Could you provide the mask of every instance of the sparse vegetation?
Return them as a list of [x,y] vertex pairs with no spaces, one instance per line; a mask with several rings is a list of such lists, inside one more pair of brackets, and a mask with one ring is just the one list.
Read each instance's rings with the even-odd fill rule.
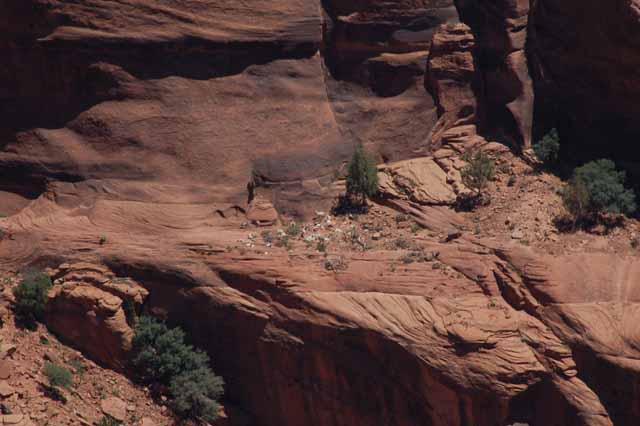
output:
[[127,323],[130,327],[135,327],[138,321],[138,314],[135,306],[135,302],[129,298],[127,298],[123,301],[122,305],[125,315]]
[[364,236],[360,234],[357,228],[353,227],[345,234],[347,240],[351,245],[353,249],[364,251],[370,249],[370,244]]
[[573,228],[586,217],[589,209],[589,194],[588,189],[582,180],[577,178],[574,176],[571,180],[565,187],[561,194],[564,206],[571,217],[573,222]]
[[358,205],[362,206],[366,205],[367,198],[373,197],[378,191],[378,178],[376,164],[372,157],[365,151],[363,146],[360,143],[356,148],[348,168],[348,174],[346,180],[347,192],[347,196]]
[[467,187],[474,191],[478,200],[482,198],[490,180],[494,178],[495,172],[495,163],[488,155],[481,151],[477,151],[474,156],[467,156],[468,165],[462,169],[461,174],[463,182]]
[[71,372],[66,368],[62,366],[49,362],[45,362],[43,372],[45,376],[46,376],[50,386],[54,388],[61,388],[68,389],[72,387],[73,381],[73,376]]
[[286,235],[290,237],[296,237],[300,235],[302,231],[302,227],[301,227],[300,223],[293,221],[288,224],[288,225],[285,231]]
[[403,250],[410,249],[411,247],[411,242],[405,238],[400,237],[395,239],[392,244],[393,244],[393,248]]
[[98,421],[97,426],[120,426],[122,423],[116,419],[110,416],[106,415],[105,415]]
[[398,213],[395,217],[395,222],[398,224],[405,222],[409,220],[409,216],[403,213]]
[[334,257],[325,259],[324,266],[326,270],[331,271],[337,272],[345,270],[348,268],[348,264],[345,258],[341,256]]
[[142,381],[149,384],[158,384],[168,387],[171,405],[177,414],[183,417],[199,420],[212,421],[217,417],[218,409],[217,401],[223,393],[223,380],[214,374],[210,368],[208,355],[185,342],[185,333],[178,327],[170,329],[164,324],[148,316],[141,316],[132,343],[134,355],[132,359],[132,365]]
[[276,247],[284,248],[287,250],[291,250],[292,248],[291,239],[290,241],[290,236],[285,233],[281,234],[283,235],[278,235],[278,237],[275,242]]
[[426,262],[430,262],[436,259],[439,253],[429,252],[425,252],[423,248],[416,248],[405,254],[400,258],[401,262],[405,264],[418,263]]
[[32,271],[24,274],[23,278],[17,286],[12,290],[15,297],[15,303],[14,308],[17,319],[25,325],[31,328],[34,326],[36,321],[42,320],[47,300],[47,294],[52,285],[49,276],[41,272],[36,272]]
[[554,128],[537,143],[532,146],[537,159],[547,166],[552,166],[556,164],[558,160],[560,151],[560,139],[557,130]]
[[72,358],[68,363],[69,366],[72,367],[76,374],[80,375],[81,377],[86,371],[86,367],[81,360],[82,359],[76,358]]
[[422,226],[415,222],[414,221],[411,225],[411,231],[413,234],[417,234],[418,232],[422,230]]
[[625,171],[617,171],[614,163],[607,159],[600,159],[586,164],[575,169],[572,178],[562,192],[562,198],[566,209],[572,218],[574,226],[587,219],[598,220],[598,216],[604,214],[623,214],[627,215],[633,213],[637,207],[633,191],[624,187],[626,176]]
[[263,230],[261,234],[263,241],[265,244],[269,245],[273,244],[274,239],[273,235],[270,231],[266,230]]

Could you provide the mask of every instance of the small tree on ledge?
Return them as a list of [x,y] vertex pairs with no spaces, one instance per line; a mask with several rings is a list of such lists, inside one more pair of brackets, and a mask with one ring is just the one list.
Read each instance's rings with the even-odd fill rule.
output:
[[482,198],[490,180],[494,178],[495,172],[495,163],[488,155],[481,151],[477,151],[474,156],[467,156],[465,159],[469,164],[461,170],[461,175],[464,185],[476,192],[477,199]]
[[363,144],[358,144],[350,162],[348,168],[348,173],[346,180],[347,196],[352,199],[356,200],[360,206],[365,206],[367,199],[373,197],[378,191],[378,177],[376,164],[374,160],[364,149]]

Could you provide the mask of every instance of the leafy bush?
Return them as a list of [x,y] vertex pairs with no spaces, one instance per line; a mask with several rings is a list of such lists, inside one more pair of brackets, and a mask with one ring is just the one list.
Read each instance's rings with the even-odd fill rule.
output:
[[18,319],[28,325],[32,325],[37,321],[42,319],[47,301],[47,294],[52,285],[49,276],[41,272],[28,272],[17,286],[12,290],[15,297],[15,312]]
[[589,209],[589,190],[583,181],[574,177],[564,188],[561,194],[564,206],[567,211],[573,218],[573,227],[575,228],[576,224],[584,219],[588,213]]
[[607,159],[600,159],[586,164],[575,169],[572,178],[562,194],[564,204],[567,210],[573,217],[575,222],[582,220],[588,215],[595,215],[604,213],[621,214],[632,214],[637,207],[633,191],[624,187],[626,175],[624,171],[617,171],[614,163]]
[[536,156],[540,161],[547,165],[552,165],[556,163],[558,159],[560,150],[560,140],[559,135],[556,129],[552,129],[548,134],[543,137],[539,142],[533,145],[533,149]]
[[47,378],[51,387],[58,388],[62,388],[69,389],[73,383],[72,378],[72,373],[68,369],[64,367],[50,362],[46,362],[44,366],[44,374]]
[[209,422],[213,421],[218,417],[219,405],[217,401],[222,395],[224,382],[220,377],[214,375],[210,369],[206,369],[187,371],[177,376],[172,380],[169,391],[172,398],[171,405],[175,413],[183,417],[190,418],[201,419]]
[[185,343],[185,333],[178,327],[170,329],[164,324],[148,316],[141,316],[132,343],[135,355],[133,359],[133,364],[143,379],[148,382],[157,382],[168,386],[173,378],[185,371],[207,368],[209,358],[204,352],[196,350],[191,346]]
[[366,153],[362,144],[358,144],[348,167],[348,174],[346,180],[347,192],[347,196],[359,198],[360,205],[366,205],[366,198],[370,198],[378,192],[378,176],[375,162],[371,156]]
[[215,375],[209,366],[209,358],[207,354],[185,343],[185,334],[179,327],[171,328],[149,316],[142,316],[139,320],[132,343],[134,355],[132,359],[132,365],[143,381],[149,383],[159,383],[169,388],[169,392],[172,399],[171,403],[176,413],[184,417],[212,420],[217,416],[217,405],[216,401],[222,394],[223,382],[221,378]]
[[461,174],[463,182],[467,187],[475,191],[477,196],[480,197],[486,188],[489,182],[495,176],[495,163],[488,155],[481,151],[477,151],[476,154],[468,159],[469,164],[461,170]]

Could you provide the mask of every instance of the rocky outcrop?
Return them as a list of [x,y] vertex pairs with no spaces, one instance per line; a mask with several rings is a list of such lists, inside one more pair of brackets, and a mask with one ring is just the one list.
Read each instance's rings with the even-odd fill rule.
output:
[[456,195],[447,179],[447,175],[431,157],[424,157],[391,164],[382,168],[379,174],[380,186],[380,191],[383,196],[409,200],[413,201],[419,204],[442,205],[452,205],[456,199]]
[[98,361],[102,363],[121,370],[126,367],[133,331],[129,325],[123,304],[125,300],[131,303],[131,309],[136,310],[148,295],[147,291],[129,279],[117,279],[107,268],[87,263],[63,264],[54,275],[55,284],[49,294],[46,313],[47,325],[54,332]]
[[[175,0],[69,1],[7,0],[0,4],[0,82],[0,174],[0,193],[14,192],[12,216],[1,220],[0,265],[10,270],[34,262],[58,267],[46,317],[53,331],[101,362],[122,369],[133,335],[125,316],[124,302],[185,327],[197,343],[211,354],[217,370],[225,376],[228,398],[253,412],[260,426],[366,426],[370,425],[491,426],[526,422],[533,426],[630,426],[638,414],[638,338],[632,326],[637,320],[637,259],[619,259],[612,255],[553,258],[492,240],[479,242],[466,234],[461,217],[446,207],[460,190],[461,153],[479,148],[500,155],[506,148],[493,139],[521,148],[530,145],[534,107],[533,89],[559,96],[572,112],[556,118],[580,120],[593,107],[599,91],[618,96],[633,78],[633,21],[611,32],[568,31],[560,37],[569,47],[612,46],[602,33],[628,41],[629,55],[605,54],[589,73],[585,88],[552,42],[554,20],[578,29],[575,5],[539,0],[530,11],[528,1],[456,1],[464,24],[460,24],[452,1],[344,2],[307,0],[294,2]],[[346,252],[340,268],[327,268],[327,259],[311,247],[274,248],[261,245],[245,222],[272,225],[281,213],[314,211],[340,189],[334,182],[357,141],[362,141],[388,165],[381,167],[384,201],[411,216],[430,233],[422,242],[429,253],[416,262],[394,249]],[[247,205],[247,183],[258,175],[268,203],[257,198]],[[626,22],[637,11],[623,3],[607,11],[613,21]],[[620,80],[604,78],[607,60],[615,64]],[[621,109],[606,97],[607,120]],[[584,9],[597,29],[596,8],[589,2]],[[634,88],[624,105],[632,108]]]
[[474,56],[475,40],[470,28],[464,24],[450,25],[442,25],[437,31],[434,36],[428,62],[428,68],[425,78],[425,84],[436,101],[439,119],[434,128],[432,139],[436,146],[442,143],[442,134],[455,126],[476,124],[477,120],[477,92],[479,85],[477,80]]
[[526,52],[528,31],[529,0],[501,0],[494,3],[480,0],[456,0],[462,21],[470,26],[476,39],[477,48],[475,57],[479,74],[480,122],[483,127],[482,131],[488,138],[506,143],[515,148],[528,147],[531,143],[534,107],[534,97],[533,84],[529,71]]
[[[417,418],[435,426],[502,425],[524,422],[534,426],[575,424],[584,426],[629,425],[635,399],[615,399],[601,376],[606,371],[616,371],[632,385],[636,335],[629,326],[636,316],[633,276],[639,267],[636,259],[618,259],[613,255],[552,258],[493,240],[478,241],[460,234],[455,240],[430,238],[420,241],[432,255],[420,262],[397,267],[401,252],[380,250],[342,253],[345,269],[326,270],[324,255],[294,243],[290,252],[256,243],[238,251],[227,248],[248,232],[238,230],[243,217],[222,219],[214,213],[220,206],[189,204],[154,204],[126,201],[97,198],[98,209],[87,208],[88,190],[77,184],[75,195],[68,188],[64,197],[41,198],[26,210],[4,222],[15,238],[1,241],[1,252],[16,251],[34,235],[39,236],[39,259],[47,259],[52,254],[75,260],[58,271],[47,317],[51,328],[100,360],[118,366],[127,353],[127,329],[120,298],[106,291],[112,282],[138,283],[145,288],[144,309],[185,327],[198,345],[209,350],[216,370],[225,376],[228,397],[259,418],[259,425],[369,425],[378,422],[397,425],[415,424]],[[108,229],[107,243],[89,238],[94,222]],[[555,418],[548,416],[547,407],[554,407]],[[106,266],[92,267],[81,258]],[[182,218],[178,228],[170,218]]]

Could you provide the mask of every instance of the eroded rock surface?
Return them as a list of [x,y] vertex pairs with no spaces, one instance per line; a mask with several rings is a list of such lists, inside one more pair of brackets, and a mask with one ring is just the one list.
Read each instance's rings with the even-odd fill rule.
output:
[[[631,426],[638,415],[638,341],[637,258],[618,258],[615,254],[553,257],[491,238],[480,241],[461,231],[463,219],[446,207],[460,191],[461,154],[480,148],[500,157],[506,149],[493,139],[526,148],[531,140],[534,99],[525,42],[529,36],[544,44],[549,9],[576,26],[570,6],[542,9],[549,1],[539,1],[532,21],[527,1],[459,1],[461,25],[452,1],[344,2],[305,0],[291,2],[175,0],[72,1],[6,0],[0,6],[0,51],[6,59],[0,66],[0,178],[0,194],[5,194],[11,217],[1,219],[0,264],[8,270],[35,263],[56,267],[47,318],[48,326],[94,358],[117,369],[124,366],[132,335],[123,306],[125,300],[185,327],[201,347],[206,348],[226,381],[228,397],[254,414],[260,426],[366,426],[370,425],[491,426],[522,422],[535,426]],[[314,211],[336,193],[336,176],[357,141],[364,141],[383,161],[383,187],[390,205],[409,214],[433,235],[420,241],[429,256],[417,262],[394,248],[331,254],[342,261],[341,268],[328,268],[324,255],[299,241],[289,250],[264,245],[246,222],[273,224],[279,213]],[[560,71],[562,62],[551,49],[536,63],[567,92],[576,88]],[[258,175],[269,203],[247,205],[247,184]],[[624,83],[609,83],[620,94]],[[635,13],[626,2],[619,10]]]

